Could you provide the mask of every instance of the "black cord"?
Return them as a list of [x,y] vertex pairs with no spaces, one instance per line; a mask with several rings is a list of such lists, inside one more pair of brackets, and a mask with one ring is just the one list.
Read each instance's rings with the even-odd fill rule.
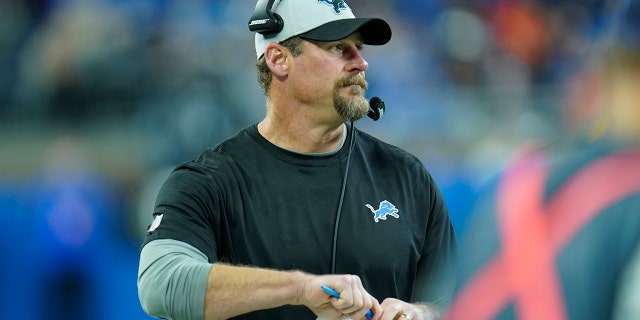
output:
[[355,127],[352,120],[349,125],[351,129],[349,141],[349,148],[341,190],[336,216],[334,228],[332,250],[331,274],[335,274],[336,262],[337,241],[339,225],[346,188],[349,166],[351,155],[354,145]]

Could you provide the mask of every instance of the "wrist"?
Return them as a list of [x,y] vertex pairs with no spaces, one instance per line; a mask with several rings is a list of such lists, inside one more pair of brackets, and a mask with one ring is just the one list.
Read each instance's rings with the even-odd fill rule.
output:
[[310,275],[301,271],[291,271],[292,287],[292,291],[294,295],[291,305],[305,305],[304,299],[308,281],[311,277]]

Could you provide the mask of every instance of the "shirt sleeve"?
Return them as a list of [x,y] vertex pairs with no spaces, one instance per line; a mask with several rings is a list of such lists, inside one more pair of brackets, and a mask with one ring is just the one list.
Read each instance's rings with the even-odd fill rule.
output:
[[220,216],[224,210],[220,184],[223,179],[219,178],[215,169],[192,163],[188,163],[177,167],[169,176],[162,186],[157,196],[154,211],[156,218],[161,215],[160,221],[156,221],[157,225],[152,225],[148,231],[144,243],[160,239],[172,239],[184,242],[196,248],[207,256],[208,261],[212,263],[218,261],[217,242],[220,225]]
[[207,257],[200,251],[187,243],[168,239],[150,241],[142,248],[138,273],[138,293],[140,302],[145,312],[154,317],[178,320],[183,319],[203,319],[205,298],[208,277],[212,264],[207,262]]
[[438,187],[432,179],[430,179],[429,186],[429,195],[431,202],[429,217],[426,228],[426,240],[423,247],[421,259],[419,263],[416,283],[414,288],[413,301],[418,302],[426,302],[436,304],[442,307],[446,307],[452,298],[456,283],[455,278],[455,272],[457,257],[457,242],[455,234],[448,212],[447,208],[441,193]]

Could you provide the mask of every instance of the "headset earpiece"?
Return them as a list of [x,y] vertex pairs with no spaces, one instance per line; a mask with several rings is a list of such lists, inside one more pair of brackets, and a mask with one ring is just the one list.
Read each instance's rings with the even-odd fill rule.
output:
[[284,26],[284,22],[280,15],[271,11],[275,0],[259,0],[256,5],[255,11],[247,24],[251,32],[257,32],[266,36],[276,34],[280,32]]

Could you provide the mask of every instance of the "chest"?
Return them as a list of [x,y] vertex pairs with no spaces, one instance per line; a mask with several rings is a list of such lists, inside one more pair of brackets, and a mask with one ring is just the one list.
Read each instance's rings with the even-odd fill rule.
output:
[[238,195],[242,201],[233,201],[232,211],[227,213],[230,241],[229,253],[240,263],[275,268],[304,270],[309,272],[326,273],[330,271],[332,256],[336,254],[336,267],[346,272],[370,273],[389,272],[397,266],[392,263],[379,264],[392,256],[401,261],[418,261],[424,240],[426,208],[422,208],[419,202],[400,177],[383,179],[352,167],[347,178],[342,204],[340,204],[344,172],[342,164],[318,167],[297,167],[293,170],[277,170],[248,178]]

